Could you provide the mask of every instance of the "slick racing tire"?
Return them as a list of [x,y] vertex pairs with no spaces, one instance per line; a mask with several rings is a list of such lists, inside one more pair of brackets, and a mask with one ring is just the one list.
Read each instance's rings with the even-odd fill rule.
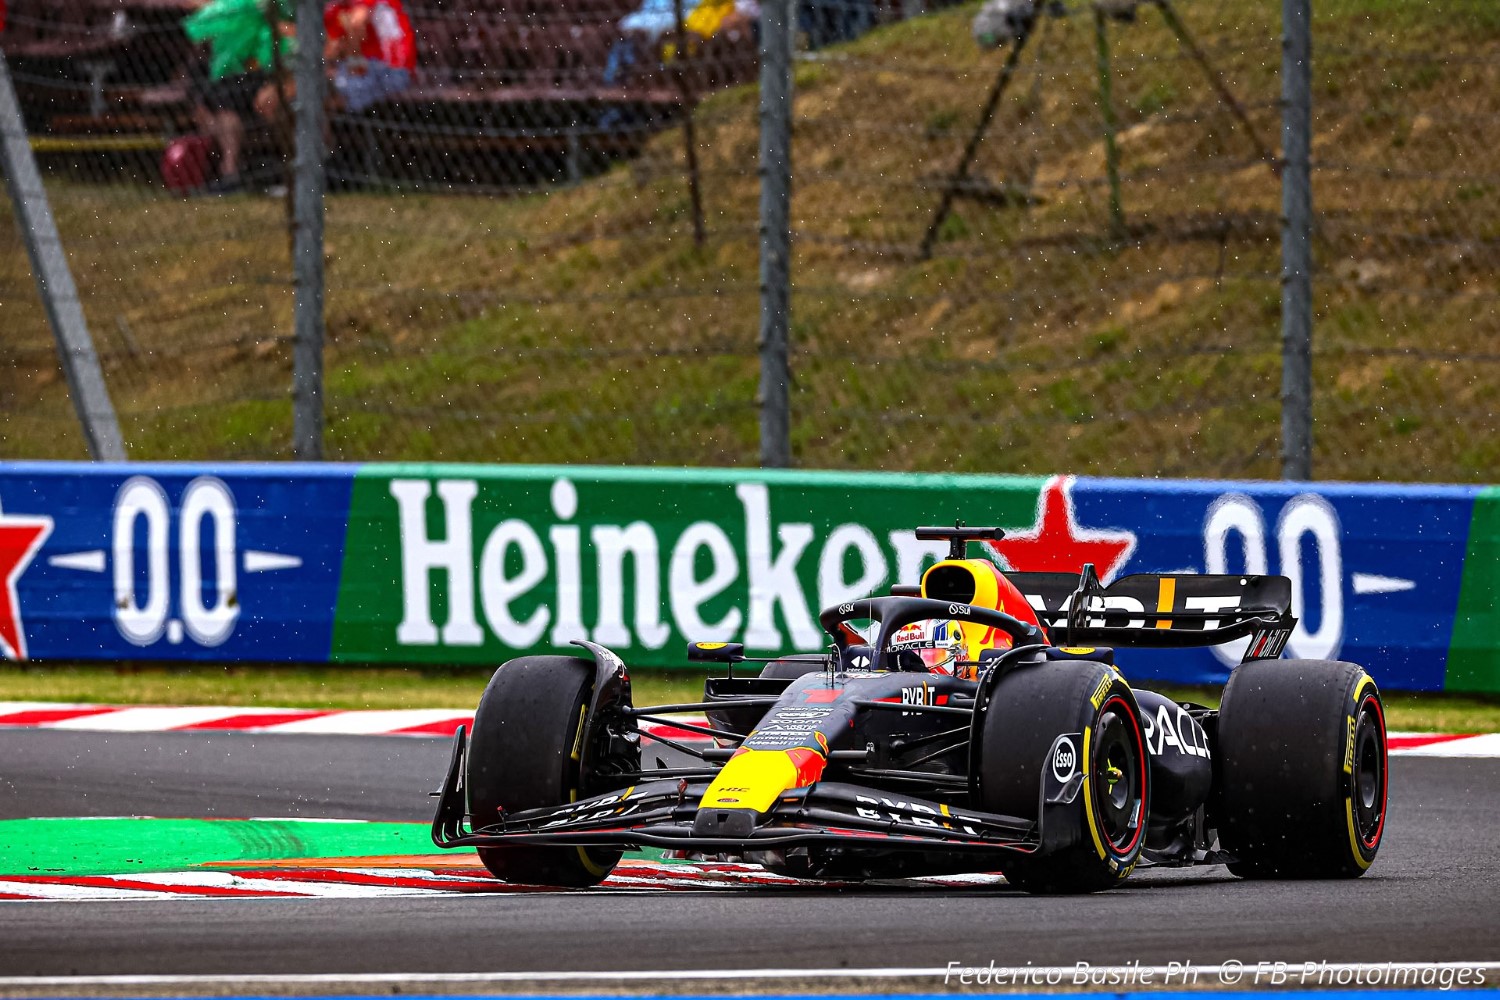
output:
[[[496,671],[479,702],[467,753],[465,783],[472,822],[476,829],[507,812],[565,804],[579,797],[581,728],[587,711],[595,668],[591,661],[563,656],[534,656],[509,661]],[[511,883],[575,887],[593,886],[609,876],[623,851],[592,847],[513,846],[478,847],[479,857],[493,876]]]
[[1235,667],[1225,688],[1218,719],[1218,754],[1221,777],[1218,822],[1221,845],[1238,861],[1227,866],[1232,873],[1243,878],[1340,878],[1361,876],[1373,862],[1382,840],[1388,792],[1387,741],[1382,702],[1373,679],[1358,665],[1345,662],[1308,660],[1254,660]]
[[1102,663],[1072,660],[1025,665],[1001,678],[986,709],[980,736],[980,809],[1031,820],[1038,818],[1044,767],[1051,766],[1052,746],[1061,734],[1084,734],[1079,766],[1086,778],[1077,801],[1084,830],[1081,842],[1050,854],[1015,855],[1000,862],[1007,881],[1030,893],[1069,894],[1103,891],[1123,882],[1140,858],[1149,812],[1149,766],[1140,713],[1133,691],[1119,674]]

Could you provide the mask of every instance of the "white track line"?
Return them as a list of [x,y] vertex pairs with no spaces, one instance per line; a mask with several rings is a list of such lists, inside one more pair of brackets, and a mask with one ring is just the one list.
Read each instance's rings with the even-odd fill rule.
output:
[[[646,981],[777,981],[861,979],[943,979],[956,976],[962,967],[894,967],[886,968],[830,968],[704,969],[681,970],[395,973],[262,974],[43,976],[0,976],[0,988],[51,987],[98,987],[321,986],[351,984],[374,986],[540,982],[544,983]],[[1500,970],[1500,961],[1466,962],[1317,963],[1317,968],[1330,976],[1383,974],[1390,983],[1403,974],[1482,973],[1491,984]],[[1037,983],[1054,977],[1070,984],[1077,966],[980,967],[984,973]],[[1164,979],[1184,976],[1184,966],[1089,966],[1090,974],[1106,976]],[[1220,976],[1238,974],[1249,980],[1255,974],[1255,964],[1190,964],[1200,986],[1222,989]],[[1287,963],[1288,967],[1300,969],[1304,963]],[[1165,986],[1179,985],[1176,978]]]

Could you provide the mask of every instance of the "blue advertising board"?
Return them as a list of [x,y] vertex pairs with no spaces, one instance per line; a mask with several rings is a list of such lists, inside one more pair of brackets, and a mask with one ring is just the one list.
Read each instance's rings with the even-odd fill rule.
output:
[[[1075,571],[1092,562],[1105,582],[1130,573],[1273,573],[1290,577],[1298,626],[1285,655],[1359,661],[1388,689],[1500,691],[1500,643],[1490,636],[1500,545],[1500,492],[1473,487],[802,473],[754,471],[422,466],[0,463],[0,655],[7,659],[242,662],[490,663],[523,652],[565,647],[568,637],[600,638],[636,666],[684,667],[680,636],[709,624],[797,645],[820,641],[807,629],[824,597],[908,581],[940,552],[911,537],[907,520],[989,514],[1008,532],[989,552],[1003,569]],[[1240,656],[1239,644],[1214,649],[1121,651],[1120,662],[1132,679],[1220,683]]]
[[171,658],[234,661],[323,661],[330,648],[353,468],[333,466],[39,465],[0,466],[0,570],[15,599],[0,598],[0,640],[10,658],[139,660]]
[[[1293,612],[1300,620],[1285,656],[1316,659],[1346,659],[1371,666],[1387,688],[1437,690],[1444,688],[1447,656],[1462,579],[1475,489],[1468,487],[1396,487],[1371,485],[1192,482],[1159,483],[1078,479],[1071,490],[1079,523],[1116,525],[1137,539],[1130,557],[1117,568],[1120,573],[1272,573],[1292,579]],[[1244,649],[1241,641],[1216,648],[1165,654],[1139,650],[1120,656],[1133,675],[1185,683],[1222,682]]]

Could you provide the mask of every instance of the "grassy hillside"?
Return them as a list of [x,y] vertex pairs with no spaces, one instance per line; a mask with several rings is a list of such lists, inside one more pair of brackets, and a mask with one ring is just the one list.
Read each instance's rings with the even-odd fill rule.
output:
[[[797,66],[793,446],[801,466],[1160,475],[1276,476],[1279,427],[1279,181],[1154,12],[1111,30],[1126,230],[1110,225],[1091,19],[1047,23],[976,160],[977,197],[961,198],[930,260],[914,252],[1005,53],[978,51],[968,33],[973,4],[882,29]],[[329,450],[339,458],[737,465],[757,461],[756,93],[746,87],[709,98],[697,113],[709,243],[693,246],[679,132],[659,135],[641,159],[570,190],[520,199],[427,193],[336,194],[329,204]],[[1315,472],[1322,478],[1495,481],[1500,465],[1494,398],[1500,379],[1496,303],[1500,194],[1488,152],[1500,135],[1500,18],[1492,4],[1417,5],[1395,0],[1325,0],[1317,5],[1318,321]],[[136,457],[267,457],[285,455],[290,434],[290,297],[283,206],[259,196],[180,202],[129,188],[57,183],[53,195],[94,331],[110,352],[110,378]],[[76,456],[81,447],[19,253],[0,254],[0,299],[7,315],[0,456]],[[1262,145],[1278,145],[1279,4],[1272,0],[1184,1],[1182,16],[1247,110]]]

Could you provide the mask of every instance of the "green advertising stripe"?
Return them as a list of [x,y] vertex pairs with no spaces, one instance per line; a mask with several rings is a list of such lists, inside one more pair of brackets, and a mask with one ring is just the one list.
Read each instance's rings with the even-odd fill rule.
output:
[[1452,691],[1490,692],[1500,693],[1500,646],[1496,643],[1500,632],[1500,523],[1500,487],[1488,487],[1475,498],[1458,604],[1447,663],[1445,689]]
[[360,469],[352,496],[331,658],[345,662],[498,663],[511,656],[566,647],[572,638],[593,638],[639,666],[686,666],[684,647],[691,640],[743,641],[751,651],[816,650],[827,642],[815,618],[820,608],[918,579],[922,567],[945,554],[946,543],[917,542],[911,530],[919,524],[1030,525],[1044,480],[1032,477],[856,474],[731,470],[645,470],[610,468],[387,465]]
[[83,818],[68,817],[0,820],[0,876],[26,874],[108,875],[179,870],[204,863],[279,859],[361,857],[434,853],[428,823],[362,822],[303,820],[232,820],[139,818],[135,817]]

